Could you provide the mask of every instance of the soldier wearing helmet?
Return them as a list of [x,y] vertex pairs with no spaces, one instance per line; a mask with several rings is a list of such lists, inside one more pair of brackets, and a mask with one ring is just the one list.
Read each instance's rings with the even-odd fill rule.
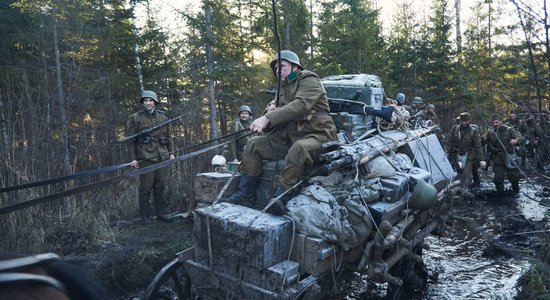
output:
[[[256,132],[262,132],[268,126],[275,129],[268,134],[251,138],[245,148],[243,159],[240,166],[241,173],[239,190],[224,200],[224,201],[252,206],[258,178],[262,169],[262,160],[276,160],[285,159],[286,163],[279,175],[278,185],[275,190],[274,197],[278,196],[295,185],[302,178],[305,166],[313,166],[322,150],[322,144],[326,142],[336,140],[336,127],[329,113],[329,105],[326,93],[318,75],[312,72],[304,70],[297,55],[293,51],[283,50],[280,54],[276,54],[270,65],[274,75],[281,81],[281,88],[276,109],[267,113],[253,122],[250,128]],[[280,199],[271,206],[271,212],[277,214],[285,214],[285,202]]]
[[398,106],[400,106],[404,105],[406,98],[405,94],[403,93],[397,93],[396,97],[395,101],[396,100]]
[[423,102],[421,97],[416,96],[416,97],[413,98],[412,102],[408,107],[410,115],[414,117],[421,111],[424,109]]
[[468,189],[470,188],[471,184],[473,168],[477,168],[479,161],[484,161],[484,156],[481,142],[481,138],[479,128],[471,123],[471,114],[468,112],[464,112],[459,115],[460,124],[453,126],[450,133],[447,141],[445,144],[445,151],[459,176],[461,185],[465,192],[469,193]]
[[427,105],[426,109],[419,112],[413,117],[418,118],[422,118],[422,120],[428,122],[429,126],[438,125],[439,125],[439,120],[436,112],[435,111],[435,106],[432,104],[428,104],[430,105]]
[[[166,126],[149,133],[139,135],[134,139],[129,140],[127,145],[129,157],[131,161],[131,166],[135,168],[146,167],[168,159],[174,159],[174,146],[170,134],[169,126]],[[157,219],[167,222],[172,221],[174,217],[167,215],[167,205],[164,192],[167,171],[164,167],[154,171],[143,174],[139,176],[139,213],[144,225],[151,223],[149,208],[149,199],[152,191],[154,200]],[[126,135],[129,136],[138,133],[170,119],[165,113],[156,108],[160,102],[155,92],[148,90],[144,90],[140,98],[143,109],[131,115],[128,120],[126,126]]]
[[[231,124],[230,127],[232,134],[249,128],[252,121],[252,111],[248,105],[242,105],[239,109],[239,118],[234,119]],[[242,159],[244,148],[247,142],[251,136],[246,136],[235,140],[229,143],[229,150],[228,159],[231,161],[241,161]]]

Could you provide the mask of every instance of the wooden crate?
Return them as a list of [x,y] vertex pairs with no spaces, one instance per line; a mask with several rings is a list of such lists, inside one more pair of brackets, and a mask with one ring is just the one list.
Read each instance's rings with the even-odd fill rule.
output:
[[[203,202],[209,203],[213,203],[219,193],[226,183],[232,176],[232,174],[226,173],[209,172],[207,173],[197,173],[195,181],[195,196],[197,204]],[[225,191],[223,196],[227,196],[234,192],[238,190],[239,180],[240,176],[236,174],[231,183]]]

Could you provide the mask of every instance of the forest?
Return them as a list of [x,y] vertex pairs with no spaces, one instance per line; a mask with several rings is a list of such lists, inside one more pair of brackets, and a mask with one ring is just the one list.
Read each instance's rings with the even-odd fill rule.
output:
[[[549,24],[546,1],[476,1],[474,6],[460,8],[471,12],[466,20],[457,11],[461,1],[432,0],[425,18],[418,15],[410,1],[399,1],[387,31],[376,1],[362,0],[198,0],[192,3],[195,8],[175,12],[182,26],[178,32],[167,30],[153,3],[143,0],[0,0],[0,184],[4,187],[53,178],[126,162],[126,146],[116,141],[124,136],[124,126],[129,115],[140,109],[139,96],[142,89],[156,90],[164,109],[173,117],[184,115],[173,127],[176,149],[182,149],[226,135],[227,125],[237,115],[240,104],[250,105],[255,115],[261,114],[277,84],[268,64],[277,49],[291,49],[298,54],[304,67],[323,76],[351,73],[374,74],[381,77],[387,98],[393,98],[397,92],[406,93],[408,101],[417,95],[436,107],[443,130],[448,130],[460,112],[472,111],[475,122],[486,128],[486,119],[495,112],[505,115],[522,103],[545,111],[550,89]],[[110,221],[135,217],[137,210],[135,180],[118,182],[4,216],[0,226],[2,248],[28,252],[44,251],[71,252],[92,240],[108,238]],[[209,167],[210,158],[221,149],[195,159],[181,162],[170,169],[169,194],[175,211],[184,211],[191,205],[193,174]],[[0,204],[7,206],[97,180],[86,178],[0,194]],[[136,7],[145,8],[145,19],[137,22]],[[64,246],[73,245],[68,251]]]

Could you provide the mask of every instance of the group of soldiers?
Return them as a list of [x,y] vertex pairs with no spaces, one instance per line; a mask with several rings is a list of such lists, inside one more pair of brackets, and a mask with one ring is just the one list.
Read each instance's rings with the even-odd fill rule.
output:
[[493,115],[491,119],[491,128],[487,133],[482,134],[479,126],[471,123],[472,115],[468,112],[463,112],[457,119],[457,124],[453,126],[445,142],[445,150],[452,165],[459,175],[461,184],[469,194],[469,188],[480,186],[478,169],[487,170],[491,162],[493,169],[493,180],[497,194],[505,193],[504,183],[506,176],[511,185],[511,191],[514,195],[519,193],[520,174],[528,159],[536,168],[540,172],[544,172],[544,165],[549,152],[548,141],[549,134],[544,130],[550,128],[542,114],[538,119],[532,114],[525,114],[525,118],[521,119],[515,112],[511,113],[508,118],[504,119],[498,115]]

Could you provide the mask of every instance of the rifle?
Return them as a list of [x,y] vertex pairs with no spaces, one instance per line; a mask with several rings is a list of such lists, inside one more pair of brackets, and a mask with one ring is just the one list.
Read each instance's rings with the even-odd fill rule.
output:
[[148,134],[165,126],[171,123],[176,121],[185,116],[186,115],[180,115],[180,116],[173,118],[161,123],[156,125],[152,127],[145,128],[145,129],[139,132],[123,138],[122,138],[116,141],[118,142],[125,142],[140,136]]
[[342,99],[336,99],[328,98],[329,104],[330,112],[335,113],[342,112],[346,112],[352,114],[368,115],[372,115],[380,117],[386,121],[391,123],[391,118],[393,111],[393,106],[385,106],[381,109],[377,109],[362,102],[350,100]]

